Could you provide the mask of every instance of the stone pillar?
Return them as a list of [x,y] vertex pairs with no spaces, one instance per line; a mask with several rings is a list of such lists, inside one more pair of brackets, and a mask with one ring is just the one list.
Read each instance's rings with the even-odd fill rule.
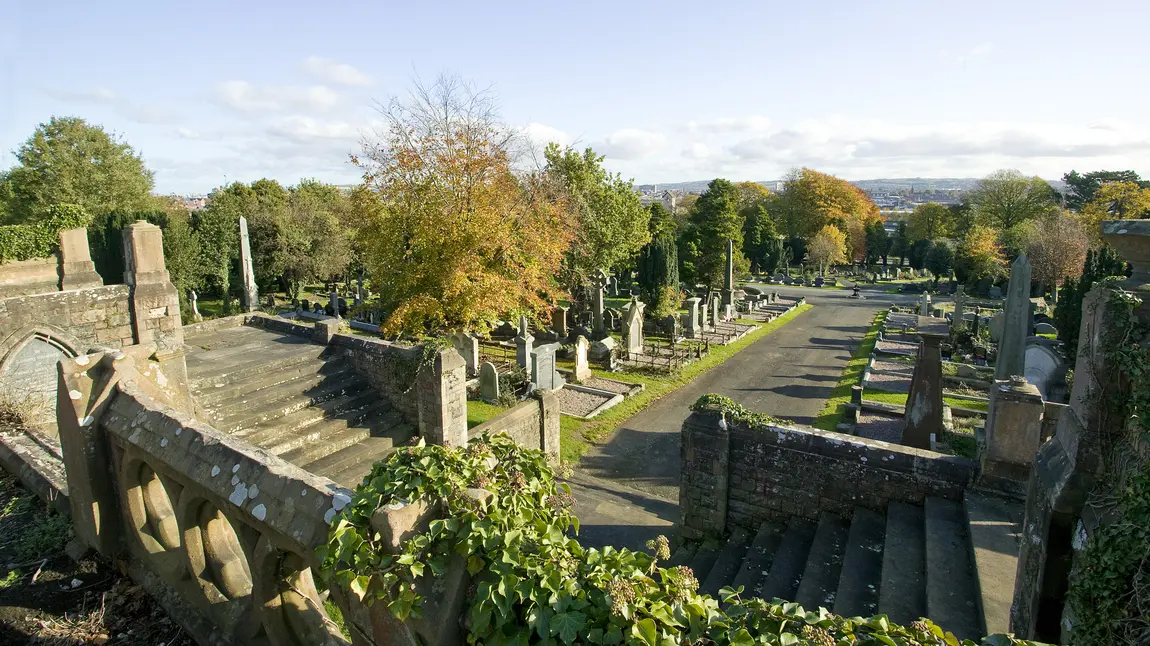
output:
[[686,300],[687,310],[686,330],[685,331],[686,336],[690,338],[695,338],[699,336],[701,332],[699,317],[699,312],[701,300],[699,297],[693,297]]
[[183,347],[183,335],[178,294],[166,269],[162,243],[162,232],[159,227],[143,221],[138,221],[122,230],[123,251],[125,263],[125,282],[131,289],[129,305],[134,336],[136,343],[150,345],[158,349],[174,349]]
[[[463,358],[452,348],[440,351],[430,367],[420,370],[417,386],[418,390],[418,420],[420,435],[428,443],[454,447],[466,445],[467,440],[466,369]],[[411,360],[418,360],[418,356],[413,356]]]
[[567,319],[569,311],[567,307],[557,306],[552,311],[552,327],[558,339],[562,340],[567,338],[569,333]]
[[338,292],[334,290],[330,292],[329,298],[331,306],[333,310],[332,316],[337,319],[341,319],[342,317],[340,311]]
[[539,397],[541,418],[540,439],[540,450],[545,453],[552,462],[557,463],[560,458],[561,439],[560,428],[561,410],[558,396],[555,391],[547,391],[540,393]]
[[728,238],[725,262],[723,298],[722,305],[733,307],[735,302],[734,291],[734,255],[733,240]]
[[463,330],[458,330],[451,338],[453,345],[460,354],[463,357],[468,375],[477,374],[480,354],[478,337],[470,333]]
[[929,294],[924,292],[921,297],[918,316],[927,317],[931,316],[931,298]]
[[963,285],[958,285],[954,299],[955,307],[951,325],[952,337],[961,332],[965,328],[963,317],[965,309],[966,297]]
[[1004,314],[1002,335],[998,344],[998,354],[995,366],[995,380],[1008,380],[1011,376],[1025,374],[1025,348],[1030,308],[1031,265],[1025,255],[1020,255],[1012,265]]
[[90,255],[90,250],[85,227],[59,231],[60,259],[59,271],[60,281],[59,285],[61,291],[75,290],[103,286],[103,280],[96,271]]
[[592,296],[593,334],[598,338],[602,338],[609,335],[604,322],[604,311],[605,307],[604,294],[608,276],[601,268],[597,272],[592,282]]
[[712,326],[717,328],[720,318],[720,299],[717,297],[712,297],[711,304],[711,312]]
[[330,343],[335,335],[339,333],[341,325],[340,319],[334,318],[327,318],[318,320],[314,322],[313,333],[312,338],[314,342],[325,345]]
[[688,539],[700,539],[710,536],[722,536],[726,531],[726,524],[730,478],[729,467],[731,438],[728,422],[716,413],[703,413],[695,412],[683,423],[681,429],[681,480],[679,507],[680,515],[679,522],[681,536]]
[[259,309],[258,293],[255,280],[250,242],[246,218],[240,215],[239,221],[240,255],[241,276],[243,284],[243,311],[252,312]]
[[1043,422],[1044,404],[1039,390],[1020,376],[1015,376],[1008,380],[997,380],[989,395],[988,415],[985,427],[985,450],[979,457],[982,467],[980,478],[982,484],[1000,489],[1013,490],[1018,495],[1024,495],[1027,478],[1036,453],[1040,445]]
[[534,338],[527,329],[525,325],[521,324],[519,333],[514,340],[516,347],[516,355],[517,363],[522,367],[530,374],[532,370],[531,356],[533,347]]
[[701,311],[700,316],[701,330],[705,332],[713,330],[713,323],[709,315],[709,303],[706,298],[701,298],[700,307]]
[[941,377],[941,343],[948,333],[946,325],[928,317],[919,317],[916,326],[921,340],[918,358],[914,371],[905,410],[906,425],[903,430],[901,445],[930,450],[932,446],[932,436],[937,437],[943,429],[943,407]]

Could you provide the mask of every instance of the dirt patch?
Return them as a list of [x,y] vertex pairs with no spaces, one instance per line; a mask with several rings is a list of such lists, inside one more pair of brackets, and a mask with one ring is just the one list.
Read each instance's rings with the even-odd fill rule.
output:
[[611,399],[611,397],[579,391],[569,388],[562,388],[557,393],[561,412],[578,417],[586,417],[596,410],[597,408]]
[[68,646],[83,644],[137,646],[195,646],[193,642],[153,599],[114,568],[90,556],[74,561],[64,552],[71,535],[69,519],[51,510],[10,476],[3,474],[0,478],[0,644],[18,646],[26,644]]

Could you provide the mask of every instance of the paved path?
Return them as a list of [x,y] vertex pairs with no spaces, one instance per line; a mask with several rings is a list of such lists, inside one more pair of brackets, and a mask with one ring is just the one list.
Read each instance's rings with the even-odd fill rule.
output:
[[910,298],[874,293],[868,301],[849,299],[850,290],[821,291],[767,287],[788,295],[804,295],[814,307],[685,386],[668,395],[624,423],[606,443],[592,447],[579,464],[571,483],[577,502],[576,511],[584,528],[582,535],[586,544],[639,548],[649,538],[660,533],[671,535],[678,515],[680,429],[692,403],[703,393],[722,393],[750,409],[806,424],[812,423],[825,404],[852,353],[867,330],[878,308]]

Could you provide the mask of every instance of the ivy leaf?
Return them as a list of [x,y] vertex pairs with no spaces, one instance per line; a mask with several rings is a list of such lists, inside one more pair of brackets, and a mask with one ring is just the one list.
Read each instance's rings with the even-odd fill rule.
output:
[[586,615],[578,611],[557,613],[550,621],[550,630],[551,634],[557,634],[564,643],[573,643],[578,635],[578,632],[583,629],[586,624]]
[[[779,637],[779,642],[780,646],[790,646],[801,643],[799,637],[791,633],[783,632]],[[745,642],[748,644],[753,644],[753,642]],[[736,642],[732,642],[733,645]]]
[[370,584],[370,576],[362,575],[352,579],[349,585],[352,592],[362,601],[367,593],[367,589]]
[[642,642],[648,646],[657,646],[657,627],[653,619],[649,618],[645,618],[633,624],[632,629],[633,636],[639,638]]

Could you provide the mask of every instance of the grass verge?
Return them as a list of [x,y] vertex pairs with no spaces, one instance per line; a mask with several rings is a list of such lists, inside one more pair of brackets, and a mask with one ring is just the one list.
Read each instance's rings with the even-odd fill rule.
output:
[[579,420],[565,416],[561,418],[561,452],[564,463],[575,463],[593,442],[602,441],[613,431],[633,415],[640,412],[652,403],[719,365],[757,340],[779,328],[811,308],[810,304],[803,304],[793,311],[766,324],[755,322],[759,327],[734,343],[724,346],[713,346],[707,356],[670,375],[635,373],[617,373],[594,370],[595,375],[611,379],[644,385],[644,390],[590,420]]
[[[864,400],[905,406],[908,394],[867,388],[864,392],[863,397]],[[943,399],[945,404],[949,406],[984,412],[988,412],[988,402],[968,400],[946,396],[944,395]]]
[[814,422],[813,426],[826,431],[835,431],[837,424],[841,422],[845,404],[849,403],[851,394],[851,387],[861,383],[862,376],[876,342],[877,334],[888,313],[884,310],[877,313],[874,321],[852,356],[826,404]]
[[504,407],[487,403],[479,400],[467,400],[467,416],[468,428],[470,429],[491,419],[508,409]]

